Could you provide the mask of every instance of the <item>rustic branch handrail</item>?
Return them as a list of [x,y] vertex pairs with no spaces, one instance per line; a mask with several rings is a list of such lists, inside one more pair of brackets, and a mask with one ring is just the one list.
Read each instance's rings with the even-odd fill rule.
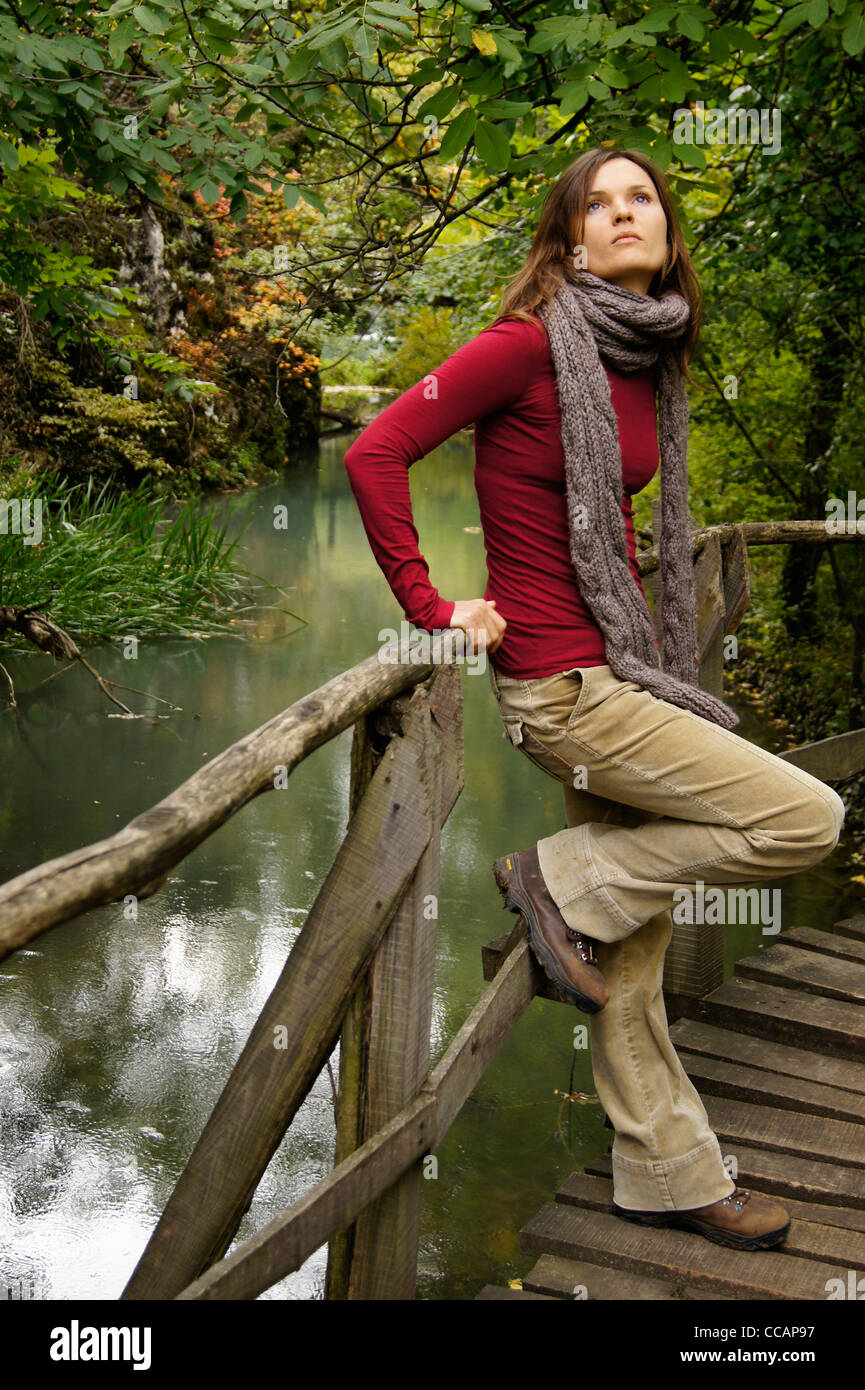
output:
[[[700,556],[712,537],[717,536],[722,547],[732,542],[737,532],[742,532],[746,545],[793,544],[819,544],[837,541],[865,540],[865,531],[859,531],[854,524],[843,530],[834,531],[827,530],[827,522],[806,520],[733,523],[724,523],[704,528],[696,528],[692,534],[692,553],[695,560]],[[637,554],[637,563],[641,578],[659,570],[658,547],[654,546]]]
[[[431,676],[436,663],[414,664],[380,659],[378,652],[308,694],[219,754],[153,807],[141,813],[112,836],[38,865],[0,886],[0,960],[45,931],[70,920],[89,909],[116,901],[128,893],[144,898],[160,887],[168,872],[247,803],[274,786],[274,768],[285,767],[288,774],[312,752],[388,700]],[[441,653],[443,662],[458,653],[463,634],[455,629],[442,634]],[[412,650],[423,655],[423,648],[415,645]]]

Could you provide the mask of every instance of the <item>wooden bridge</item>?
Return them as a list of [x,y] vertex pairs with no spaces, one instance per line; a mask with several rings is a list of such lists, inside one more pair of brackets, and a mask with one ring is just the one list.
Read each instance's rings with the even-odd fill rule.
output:
[[[836,924],[831,931],[797,927],[765,950],[737,962],[733,978],[697,1001],[670,1027],[670,1036],[703,1102],[726,1159],[734,1158],[738,1184],[783,1201],[793,1220],[782,1247],[766,1251],[738,1251],[711,1243],[697,1233],[636,1225],[612,1215],[611,1161],[606,1154],[572,1175],[521,1232],[521,1252],[539,1257],[518,1288],[488,1286],[477,1295],[483,1299],[585,1298],[618,1300],[731,1299],[828,1299],[830,1295],[860,1298],[865,1290],[865,914]],[[506,944],[504,939],[486,948],[486,970],[499,968]]]
[[[172,868],[249,801],[272,788],[320,745],[353,726],[349,820],[345,838],[288,959],[122,1296],[126,1299],[251,1300],[298,1268],[325,1242],[330,1243],[326,1295],[333,1299],[401,1299],[415,1296],[423,1167],[535,994],[559,997],[530,952],[522,921],[483,951],[487,987],[439,1062],[430,1066],[430,1035],[437,922],[440,831],[462,788],[462,697],[455,630],[443,634],[441,663],[403,661],[382,651],[330,681],[236,743],[112,837],[30,870],[0,887],[0,958],[97,905],[156,893]],[[691,1233],[635,1227],[612,1216],[608,1157],[573,1175],[523,1231],[523,1253],[539,1258],[520,1289],[482,1290],[481,1298],[828,1298],[825,1280],[865,1269],[865,929],[857,918],[829,932],[799,927],[767,950],[739,963],[734,979],[723,984],[722,927],[677,925],[665,960],[664,991],[674,1039],[742,1184],[788,1199],[794,1221],[782,1252],[729,1252]],[[259,1180],[338,1040],[340,1048],[335,1164],[331,1174],[263,1230],[227,1253]],[[747,544],[826,540],[822,522],[716,527],[694,534],[702,682],[720,694],[723,640],[739,623],[749,600]],[[783,754],[818,777],[841,781],[865,769],[865,729]],[[645,576],[657,569],[657,557],[647,551],[639,561]]]

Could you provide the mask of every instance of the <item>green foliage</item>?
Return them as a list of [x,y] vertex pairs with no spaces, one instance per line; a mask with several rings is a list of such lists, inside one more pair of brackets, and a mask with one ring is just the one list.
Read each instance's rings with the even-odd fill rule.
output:
[[413,385],[431,371],[460,346],[462,335],[455,330],[452,310],[447,307],[438,308],[424,307],[414,311],[404,320],[399,336],[399,346],[377,378],[380,384],[404,390]]
[[[161,635],[206,636],[235,632],[233,616],[260,582],[237,564],[234,553],[251,513],[231,540],[228,534],[234,523],[235,502],[220,522],[200,507],[187,508],[173,521],[167,514],[167,500],[158,496],[150,479],[132,493],[120,494],[92,482],[70,485],[64,478],[27,478],[21,469],[16,481],[16,497],[42,503],[42,536],[39,544],[24,544],[19,535],[0,532],[0,604],[38,604],[50,610],[52,618],[78,639],[119,641],[130,634],[141,637]],[[6,642],[18,643],[24,640],[4,633]]]

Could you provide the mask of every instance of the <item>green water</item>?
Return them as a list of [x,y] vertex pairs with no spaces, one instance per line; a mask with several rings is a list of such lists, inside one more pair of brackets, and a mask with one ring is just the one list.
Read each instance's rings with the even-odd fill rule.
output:
[[[135,921],[116,903],[45,934],[0,964],[0,1297],[115,1299],[119,1295],[333,861],[347,824],[350,729],[301,764],[285,790],[258,797],[178,866],[158,894],[140,903]],[[20,718],[0,721],[0,881],[108,835],[160,799],[228,745],[378,647],[378,631],[403,619],[370,551],[342,464],[344,439],[324,442],[316,468],[251,495],[254,515],[242,542],[245,565],[286,590],[285,606],[301,617],[264,613],[242,640],[141,642],[136,661],[124,660],[120,641],[87,652],[102,675],[180,704],[184,712],[157,726],[121,719],[79,670],[34,690],[49,671],[47,657],[3,654],[19,695]],[[593,1091],[589,1057],[573,1048],[573,1026],[585,1017],[564,1006],[536,999],[518,1024],[437,1152],[439,1176],[424,1183],[418,1293],[424,1298],[472,1299],[484,1283],[519,1278],[534,1261],[519,1254],[519,1229],[567,1174],[608,1147],[600,1106],[564,1104],[555,1091]],[[433,1014],[432,1058],[437,1060],[482,992],[481,946],[511,926],[490,872],[493,859],[562,827],[561,790],[504,741],[488,677],[464,669],[465,787],[443,831],[438,956]],[[414,514],[432,579],[447,598],[482,595],[485,582],[483,541],[473,485],[471,440],[460,435],[411,470]],[[331,1083],[327,1071],[319,1077],[260,1185],[238,1237],[258,1230],[331,1170],[334,1136]],[[784,925],[825,925],[856,907],[837,867],[839,853],[813,871],[783,885]],[[324,1248],[264,1298],[321,1299],[326,1263]],[[727,964],[769,943],[756,926],[728,931]],[[773,747],[760,727],[748,718],[739,732]],[[165,707],[130,695],[133,708],[161,715]],[[274,527],[274,507],[287,503],[289,529]]]

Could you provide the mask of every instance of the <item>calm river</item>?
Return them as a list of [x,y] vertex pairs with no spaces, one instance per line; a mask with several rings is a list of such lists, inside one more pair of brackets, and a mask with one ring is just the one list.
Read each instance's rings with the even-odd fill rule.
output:
[[[347,824],[350,729],[301,764],[285,791],[261,796],[183,861],[131,921],[116,903],[56,929],[0,963],[0,1297],[117,1299],[333,862]],[[179,705],[183,712],[153,724],[120,718],[83,672],[74,671],[25,697],[51,669],[44,655],[4,655],[22,706],[19,726],[7,713],[1,723],[0,880],[110,835],[247,732],[378,648],[378,629],[399,624],[403,616],[371,554],[342,463],[345,438],[323,442],[317,467],[251,494],[238,505],[255,509],[242,543],[245,566],[285,590],[284,613],[265,612],[237,639],[142,642],[135,661],[123,660],[120,638],[86,653],[101,674]],[[520,1021],[438,1151],[438,1177],[425,1182],[418,1294],[425,1299],[472,1299],[485,1282],[504,1283],[528,1271],[534,1261],[519,1254],[519,1230],[569,1173],[609,1146],[599,1104],[564,1105],[556,1092],[593,1091],[590,1059],[572,1048],[572,1030],[582,1013],[537,999]],[[513,925],[493,882],[491,862],[507,850],[526,847],[564,825],[560,789],[504,741],[487,675],[464,669],[465,787],[444,829],[432,1053],[438,1059],[483,990],[481,946]],[[433,581],[447,598],[482,594],[485,571],[469,436],[462,434],[412,469],[413,512]],[[331,1082],[323,1072],[265,1175],[238,1236],[253,1234],[331,1170],[334,1138]],[[784,926],[825,925],[855,908],[835,863],[833,858],[783,888]],[[265,1297],[304,1300],[322,1298],[326,1247]],[[729,929],[726,966],[772,941],[755,926]],[[771,748],[771,736],[749,717],[739,731]],[[160,715],[166,707],[120,691],[133,708]],[[288,529],[273,526],[278,504],[287,504]]]

